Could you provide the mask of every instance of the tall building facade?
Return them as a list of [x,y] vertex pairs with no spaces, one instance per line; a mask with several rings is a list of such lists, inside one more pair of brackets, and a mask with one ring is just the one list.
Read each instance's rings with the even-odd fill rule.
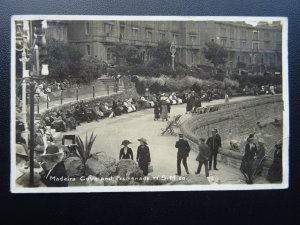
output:
[[114,58],[111,49],[114,44],[119,43],[136,46],[144,62],[151,60],[151,49],[156,46],[160,41],[165,40],[175,43],[176,47],[175,61],[189,65],[209,65],[203,54],[203,49],[206,42],[213,41],[224,47],[229,52],[226,67],[235,68],[238,63],[243,63],[247,65],[263,65],[281,68],[281,58],[282,28],[280,22],[267,23],[265,22],[260,22],[255,26],[242,22],[201,21],[69,21],[64,25],[68,28],[63,30],[63,32],[67,31],[67,41],[75,46],[84,54],[91,55],[96,57],[109,63],[114,63]]

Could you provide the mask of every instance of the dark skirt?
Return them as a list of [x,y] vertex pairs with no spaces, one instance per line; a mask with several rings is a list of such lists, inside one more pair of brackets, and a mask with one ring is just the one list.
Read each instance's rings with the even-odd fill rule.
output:
[[139,161],[138,163],[139,167],[143,172],[143,175],[146,176],[148,175],[148,163],[143,162]]

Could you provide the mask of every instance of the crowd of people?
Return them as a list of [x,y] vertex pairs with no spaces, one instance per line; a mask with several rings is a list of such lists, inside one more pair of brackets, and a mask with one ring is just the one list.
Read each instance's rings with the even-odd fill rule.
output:
[[[35,151],[34,171],[35,171],[34,177],[37,181],[34,185],[38,186],[43,185],[50,187],[59,187],[68,186],[67,180],[52,180],[48,177],[68,177],[64,163],[64,160],[67,154],[58,147],[62,143],[57,143],[55,137],[51,135],[43,135],[43,130],[36,133],[34,140],[36,144]],[[255,177],[259,175],[263,172],[263,167],[262,163],[266,158],[267,155],[263,139],[259,137],[258,144],[254,143],[254,134],[250,134],[245,145],[245,150],[240,169],[246,180],[246,184],[252,184]],[[222,145],[221,138],[219,134],[218,129],[214,128],[207,140],[201,136],[198,145],[198,154],[196,160],[198,163],[198,167],[194,174],[200,174],[203,164],[205,168],[205,176],[209,178],[209,170],[219,170],[217,167],[217,156]],[[136,160],[139,167],[145,177],[152,171],[150,151],[146,138],[140,138],[135,159],[133,151],[128,145],[133,144],[128,140],[123,140],[121,145],[123,145],[119,153],[119,160],[125,159]],[[16,162],[26,175],[22,177],[22,180],[16,181],[20,183],[26,181],[25,185],[28,185],[29,160],[28,159],[29,152],[25,141],[21,136],[21,132],[24,128],[21,123],[17,124],[16,145]],[[282,182],[282,142],[278,141],[275,145],[273,162],[268,172],[267,179],[271,182]],[[176,175],[181,176],[181,164],[183,164],[186,174],[190,173],[188,168],[187,161],[191,148],[188,141],[184,139],[184,135],[180,133],[179,138],[174,147],[177,148],[177,171]],[[41,146],[47,143],[47,146]]]
[[[158,95],[154,94],[150,97],[141,97],[137,99],[131,98],[125,99],[95,100],[91,102],[87,102],[81,101],[72,105],[68,108],[62,107],[56,110],[50,110],[45,113],[38,124],[35,125],[35,135],[33,139],[37,156],[36,159],[41,163],[35,163],[36,167],[45,172],[41,179],[46,186],[50,186],[67,185],[65,184],[50,184],[48,178],[49,174],[54,173],[66,175],[64,165],[56,162],[61,162],[64,156],[55,143],[54,132],[64,132],[68,130],[76,129],[82,123],[87,122],[98,121],[107,118],[111,118],[143,109],[150,108],[154,108],[154,120],[168,121],[171,110],[171,105],[180,104],[186,101],[186,113],[192,112],[201,106],[202,101],[212,99],[212,93],[209,91],[202,91],[198,93],[191,91],[186,94],[184,99],[177,97],[176,93],[167,94],[163,93]],[[257,145],[254,142],[254,133],[248,137],[245,147],[245,154],[242,161],[240,170],[245,177],[248,184],[252,184],[254,177],[262,173],[262,162],[265,160],[266,152],[264,145],[264,140],[260,138]],[[197,158],[199,165],[196,174],[199,174],[204,164],[206,177],[208,177],[210,169],[218,170],[217,165],[217,155],[221,146],[221,137],[218,132],[218,129],[213,129],[210,136],[206,141],[204,137],[199,139],[199,152]],[[267,179],[271,182],[280,182],[282,178],[282,143],[278,142],[275,146],[274,157],[273,163],[269,171]],[[22,138],[21,133],[24,129],[24,124],[17,120],[16,138],[17,150],[17,164],[23,163],[22,166],[27,165],[28,169],[28,150],[26,140]],[[189,174],[187,159],[189,155],[190,147],[187,141],[183,137],[181,133],[174,147],[178,149],[177,158],[177,175],[181,175],[181,164],[182,162],[187,174]],[[137,162],[144,175],[147,176],[151,160],[150,155],[150,151],[146,138],[139,138],[140,145],[137,150]],[[126,139],[122,143],[123,147],[120,151],[119,159],[134,159],[132,149],[127,146],[132,143]],[[45,149],[44,147],[46,142],[51,142]],[[224,99],[228,98],[227,92]]]
[[171,105],[180,104],[184,103],[183,102],[182,99],[177,97],[175,92],[169,95],[165,93],[163,93],[159,95],[154,94],[151,100],[152,103],[153,101],[154,115],[154,121],[156,121],[160,119],[162,119],[162,121],[168,121],[168,119],[170,116],[171,109]]

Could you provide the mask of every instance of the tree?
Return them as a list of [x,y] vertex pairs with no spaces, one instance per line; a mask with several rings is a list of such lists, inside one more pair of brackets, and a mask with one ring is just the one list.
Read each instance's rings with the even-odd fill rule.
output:
[[115,59],[115,63],[118,65],[119,65],[123,62],[124,64],[125,62],[129,65],[134,65],[143,63],[143,61],[138,48],[132,45],[129,45],[121,43],[114,43],[110,50],[112,54]]
[[79,76],[80,66],[80,61],[82,57],[82,54],[76,49],[72,46],[56,40],[52,39],[51,39],[47,41],[47,45],[45,46],[44,53],[40,55],[40,60],[41,64],[44,63],[49,64],[49,75],[52,76],[60,78],[66,78],[70,76],[74,77],[75,76]]
[[125,55],[126,63],[127,61],[128,65],[132,65],[141,64],[143,63],[143,60],[139,51],[138,48],[132,45],[128,45],[126,48]]
[[102,67],[102,62],[98,59],[97,58],[92,56],[87,55],[83,57],[82,56],[80,63],[81,66],[80,73],[81,76],[86,78],[86,80],[90,81],[96,79],[101,75]]
[[125,59],[126,51],[126,46],[128,45],[121,43],[114,43],[112,47],[111,46],[110,50],[112,54],[115,59],[115,63],[118,65],[120,65],[122,61],[126,60]]
[[156,62],[163,66],[167,66],[171,64],[171,60],[170,43],[167,41],[162,41],[158,43],[157,47],[156,47],[151,50],[151,54],[155,62]]
[[203,50],[205,58],[211,63],[213,64],[215,70],[215,74],[217,74],[217,69],[219,65],[221,65],[225,64],[227,59],[228,53],[223,47],[214,42],[207,42],[209,43],[205,43],[205,46]]

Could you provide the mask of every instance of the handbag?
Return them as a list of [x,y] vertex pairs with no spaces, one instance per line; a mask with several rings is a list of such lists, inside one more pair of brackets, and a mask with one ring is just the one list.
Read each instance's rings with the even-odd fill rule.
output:
[[153,167],[154,166],[150,165],[148,167],[148,173],[152,173],[153,171]]

